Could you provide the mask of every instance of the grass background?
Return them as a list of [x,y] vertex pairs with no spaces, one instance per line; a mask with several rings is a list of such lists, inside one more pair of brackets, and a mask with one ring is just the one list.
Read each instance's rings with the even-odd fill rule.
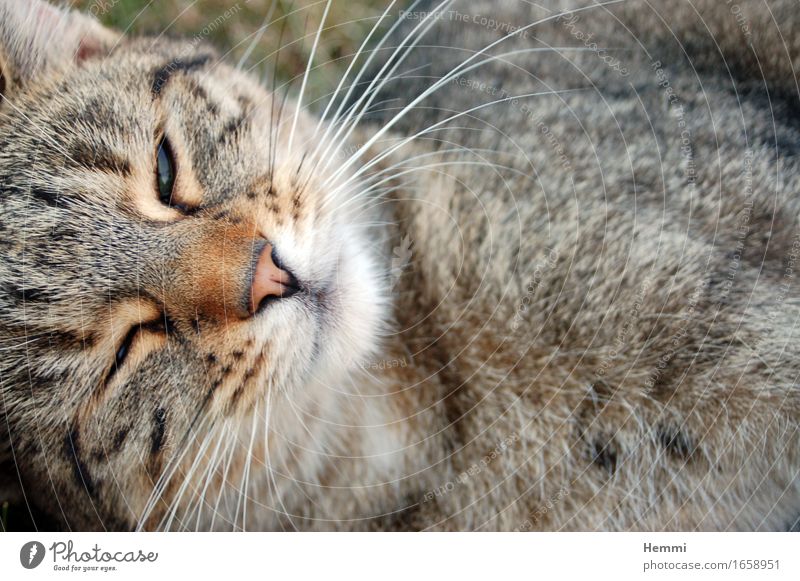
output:
[[[285,81],[303,76],[327,0],[288,1],[279,0],[71,0],[69,4],[96,17],[104,24],[131,35],[161,34],[193,38],[199,35],[219,49],[229,63],[237,64],[266,21],[269,25],[258,39],[244,67],[265,79],[272,79],[275,66],[280,80]],[[389,0],[333,0],[313,64],[325,64],[309,78],[307,103],[335,87],[353,55],[389,4]],[[26,505],[0,497],[0,531],[32,531],[37,529]],[[45,516],[34,512],[33,518],[40,528],[48,529],[49,523]],[[398,2],[387,21],[395,20],[404,2]],[[299,89],[299,80],[294,88]]]
[[[198,34],[217,47],[230,63],[237,63],[265,23],[271,23],[259,38],[245,67],[271,80],[277,62],[278,76],[285,81],[303,75],[325,7],[325,0],[73,0],[72,5],[93,15],[105,24],[130,34],[163,34],[193,38]],[[327,63],[309,81],[310,95],[330,85],[346,67],[349,61],[347,57],[355,53],[365,37],[389,4],[389,0],[333,0],[320,39],[314,64]],[[404,2],[398,2],[389,15],[396,18]]]

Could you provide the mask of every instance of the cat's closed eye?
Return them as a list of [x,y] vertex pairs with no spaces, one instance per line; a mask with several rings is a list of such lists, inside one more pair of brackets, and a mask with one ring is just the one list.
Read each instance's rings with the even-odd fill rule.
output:
[[123,340],[115,356],[114,368],[112,373],[119,369],[125,362],[131,350],[132,344],[139,333],[141,328],[137,325],[131,329]]
[[163,316],[149,322],[136,324],[129,329],[119,344],[116,351],[113,364],[106,376],[105,383],[109,383],[117,376],[119,372],[127,367],[134,367],[148,355],[165,344],[168,335],[169,323]]

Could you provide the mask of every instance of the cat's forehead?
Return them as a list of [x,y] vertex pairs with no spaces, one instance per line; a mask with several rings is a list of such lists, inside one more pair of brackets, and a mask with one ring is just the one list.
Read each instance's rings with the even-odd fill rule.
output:
[[[61,82],[60,87],[68,93],[80,93],[83,98],[93,95],[99,98],[109,98],[120,104],[133,102],[147,107],[174,108],[173,113],[201,113],[206,121],[211,121],[221,114],[265,104],[272,97],[254,77],[225,63],[213,49],[205,45],[177,41],[140,38],[123,41],[108,54],[71,70]],[[203,109],[195,108],[202,103]],[[91,113],[87,106],[86,114]]]

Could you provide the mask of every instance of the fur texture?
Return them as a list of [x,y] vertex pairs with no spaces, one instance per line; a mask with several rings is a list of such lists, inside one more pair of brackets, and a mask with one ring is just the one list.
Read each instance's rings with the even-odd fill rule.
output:
[[[0,124],[0,390],[6,435],[1,461],[29,502],[67,527],[80,529],[541,530],[771,530],[791,527],[800,512],[797,299],[794,271],[800,249],[797,107],[798,28],[793,1],[740,1],[737,14],[723,1],[629,2],[564,13],[574,3],[454,2],[435,18],[423,19],[438,3],[418,2],[375,53],[364,92],[348,96],[359,127],[337,134],[346,113],[319,123],[297,102],[285,102],[224,63],[207,46],[160,39],[121,39],[74,14],[16,1],[3,1],[0,44],[6,88]],[[243,314],[255,246],[268,239],[303,284],[304,291],[251,317]],[[156,147],[163,133],[172,141],[178,168],[177,192],[190,212],[160,205],[154,183]],[[144,324],[124,365],[114,369],[115,354],[124,336]],[[414,50],[394,52],[411,33]],[[46,42],[55,25],[64,43]]]

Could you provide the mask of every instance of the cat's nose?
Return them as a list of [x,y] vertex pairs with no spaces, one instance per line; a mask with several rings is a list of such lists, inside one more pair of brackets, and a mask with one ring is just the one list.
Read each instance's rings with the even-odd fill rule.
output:
[[277,252],[270,244],[266,244],[258,257],[252,281],[250,305],[250,313],[253,314],[272,300],[287,298],[297,293],[300,289],[297,279],[281,262]]

